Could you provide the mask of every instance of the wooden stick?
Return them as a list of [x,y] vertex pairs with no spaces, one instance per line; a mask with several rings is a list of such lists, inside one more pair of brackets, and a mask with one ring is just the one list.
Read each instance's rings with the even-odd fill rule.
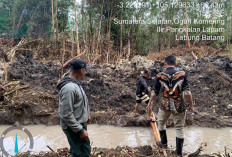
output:
[[15,88],[9,92],[5,93],[4,96],[8,95],[18,90],[28,88],[30,86],[28,85],[22,85],[24,86],[19,86]]
[[84,54],[84,51],[83,53],[76,56],[69,60],[65,63],[63,64],[63,68],[69,64],[70,62]]
[[5,87],[12,85],[17,85],[21,82],[19,81],[10,81],[12,82],[7,82],[9,83],[2,85]]
[[47,145],[48,148],[53,152],[55,152],[51,147]]
[[188,157],[197,157],[200,153],[201,152],[203,147],[207,146],[207,144],[208,143],[205,142],[201,143],[200,147],[196,150],[198,151],[195,151],[195,152],[188,155]]
[[4,83],[7,83],[8,81],[8,75],[7,66],[4,60],[4,70],[5,76]]
[[58,157],[60,157],[60,156],[57,151],[56,153],[51,147],[47,145],[48,148],[53,152],[55,152]]
[[151,122],[151,126],[153,130],[154,136],[156,142],[160,141],[157,134],[155,126],[153,122]]
[[67,71],[67,72],[63,74],[57,82],[57,86],[59,82],[69,73],[70,73],[70,70]]
[[192,50],[191,53],[195,60],[199,59],[198,58],[194,53]]
[[[160,140],[161,142],[161,140],[158,128],[156,121],[155,123],[154,123],[157,134],[159,142]],[[152,116],[154,119],[155,121],[156,119],[156,118],[154,114],[154,112],[152,112]]]
[[[153,120],[154,118],[155,122],[151,122],[151,126],[154,134],[154,136],[156,143],[162,142],[161,141],[161,140],[159,132],[157,125],[156,119],[155,116],[154,112],[152,112],[152,118]],[[165,150],[164,149],[163,150],[161,146],[157,145],[159,152],[164,154],[165,157],[167,156],[167,154]]]

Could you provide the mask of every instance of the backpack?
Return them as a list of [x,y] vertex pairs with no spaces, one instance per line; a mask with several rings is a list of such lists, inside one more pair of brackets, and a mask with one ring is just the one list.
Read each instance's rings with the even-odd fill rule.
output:
[[184,80],[184,77],[181,76],[185,76],[185,72],[181,71],[178,71],[172,75],[170,75],[164,72],[162,72],[158,74],[161,79],[160,80],[161,88],[162,92],[162,96],[166,98],[176,99],[182,95],[182,88]]

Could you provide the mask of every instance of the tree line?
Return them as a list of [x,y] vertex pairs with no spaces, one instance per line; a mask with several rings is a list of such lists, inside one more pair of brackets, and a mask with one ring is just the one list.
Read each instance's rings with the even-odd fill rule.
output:
[[[0,37],[20,38],[24,37],[33,38],[43,38],[54,37],[57,42],[64,40],[72,42],[72,56],[79,54],[84,53],[93,61],[103,60],[106,62],[120,58],[128,58],[135,54],[143,55],[154,52],[159,52],[164,50],[186,45],[189,48],[202,44],[210,45],[216,48],[225,47],[229,48],[232,40],[232,1],[216,0],[183,0],[179,1],[157,0],[140,0],[136,1],[124,0],[60,0],[0,0],[0,12],[2,16],[0,18]],[[199,36],[203,34],[205,35],[224,36],[226,40],[206,41],[186,40],[176,40],[177,37],[183,36]],[[204,20],[213,20],[224,21],[224,24],[219,22],[215,23],[210,23],[204,24],[187,22],[180,24],[172,22],[164,24],[156,21],[167,21],[174,19],[185,21]],[[198,28],[201,30],[206,30],[221,29],[221,31],[208,31],[210,32],[201,31],[193,32],[191,28]],[[177,29],[186,29],[182,32],[167,30],[171,27]],[[132,21],[146,22],[150,20],[155,21],[154,23],[133,23]],[[204,6],[194,7],[195,4],[204,4]],[[132,24],[122,23],[122,21],[127,22],[132,22]],[[165,31],[159,31],[159,28],[163,28]]]

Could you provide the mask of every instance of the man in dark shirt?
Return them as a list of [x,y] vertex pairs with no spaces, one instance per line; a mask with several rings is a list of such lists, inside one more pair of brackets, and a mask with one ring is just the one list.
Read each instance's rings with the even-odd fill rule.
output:
[[172,55],[165,58],[165,67],[166,69],[162,72],[158,74],[155,80],[154,90],[152,90],[151,94],[151,98],[148,107],[148,116],[150,116],[153,108],[153,103],[156,97],[160,96],[159,104],[160,104],[159,108],[158,117],[158,128],[160,132],[161,140],[163,148],[167,148],[166,122],[169,118],[171,114],[173,115],[174,123],[176,130],[176,148],[177,156],[182,156],[182,150],[184,139],[184,134],[183,130],[185,122],[186,112],[186,107],[184,103],[184,98],[186,99],[189,105],[189,112],[193,113],[193,106],[192,95],[189,86],[188,82],[187,77],[184,71],[181,71],[176,68],[176,58]]
[[136,103],[134,111],[134,116],[138,116],[139,114],[137,113],[139,105],[140,105],[142,101],[146,103],[147,104],[148,104],[150,99],[148,94],[151,92],[151,87],[148,87],[146,80],[147,79],[149,78],[151,74],[150,71],[149,71],[145,69],[143,72],[143,76],[140,76],[139,80],[137,84],[136,93]]

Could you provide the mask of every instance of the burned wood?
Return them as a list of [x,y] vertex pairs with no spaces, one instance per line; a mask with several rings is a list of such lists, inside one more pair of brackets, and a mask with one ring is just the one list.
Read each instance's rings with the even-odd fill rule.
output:
[[47,145],[47,148],[53,152],[55,152],[51,147]]
[[52,114],[52,112],[47,110],[43,110],[45,111],[39,111],[34,114],[37,116],[47,116]]
[[205,146],[207,146],[207,144],[208,143],[204,142],[202,143],[201,143],[200,147],[193,153],[189,154],[188,157],[197,157]]
[[49,146],[47,144],[47,148],[53,152],[56,153],[57,156],[60,157],[59,153],[55,151]]

